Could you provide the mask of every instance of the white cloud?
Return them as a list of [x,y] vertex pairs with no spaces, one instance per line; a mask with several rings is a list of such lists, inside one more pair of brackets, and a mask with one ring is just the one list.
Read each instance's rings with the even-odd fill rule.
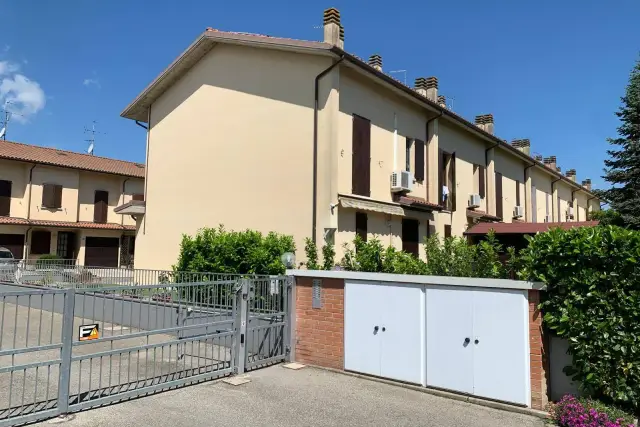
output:
[[6,61],[0,61],[0,76],[2,79],[0,82],[0,102],[4,105],[9,104],[10,106],[6,108],[14,113],[12,119],[22,123],[27,122],[29,118],[44,108],[46,101],[46,97],[44,92],[38,83],[21,74],[18,73],[20,67],[16,64]]
[[99,89],[101,88],[101,86],[99,80],[96,78],[85,78],[83,82],[83,85],[89,87],[94,86]]

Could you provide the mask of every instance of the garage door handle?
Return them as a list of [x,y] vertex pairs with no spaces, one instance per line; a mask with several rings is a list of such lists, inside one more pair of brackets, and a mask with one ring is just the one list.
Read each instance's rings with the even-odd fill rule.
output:
[[469,339],[471,338],[466,337],[464,342],[466,343],[464,344],[469,344],[471,340]]
[[385,332],[386,330],[386,328],[384,327],[382,327],[382,332]]
[[479,339],[476,338],[474,342],[475,344],[479,344]]
[[376,326],[374,328],[374,334],[378,332],[379,328],[380,327]]

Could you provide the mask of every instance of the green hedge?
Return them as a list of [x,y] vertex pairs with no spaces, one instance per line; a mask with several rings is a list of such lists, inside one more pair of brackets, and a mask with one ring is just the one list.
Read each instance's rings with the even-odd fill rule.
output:
[[555,229],[530,238],[529,246],[521,252],[522,268],[519,275],[525,279],[544,281],[547,287],[541,307],[544,313],[544,324],[559,336],[569,341],[569,351],[572,355],[572,366],[565,368],[565,372],[581,383],[584,390],[593,396],[637,411],[640,403],[640,264],[640,233],[613,226],[576,228],[567,230]]
[[199,230],[195,236],[183,235],[178,261],[173,267],[175,271],[204,272],[235,274],[266,274],[270,275],[283,274],[286,269],[280,258],[285,252],[295,252],[295,245],[293,237],[279,234],[272,232],[266,235],[253,230],[237,231],[227,231],[222,225],[217,228],[206,228]]

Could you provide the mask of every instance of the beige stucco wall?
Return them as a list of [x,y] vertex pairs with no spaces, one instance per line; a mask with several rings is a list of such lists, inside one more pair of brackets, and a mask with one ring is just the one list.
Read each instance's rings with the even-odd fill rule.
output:
[[[78,203],[79,171],[71,169],[58,168],[41,165],[37,165],[33,171],[31,205],[30,219],[77,222],[78,218]],[[50,209],[42,206],[43,184],[53,184],[62,185],[62,197],[60,209]]]
[[[519,159],[503,150],[496,150],[495,157],[496,166],[494,170],[502,174],[502,181],[503,187],[502,191],[503,197],[503,210],[502,215],[504,222],[513,222],[514,209],[516,205],[516,187],[519,186],[520,204],[524,209],[525,203],[525,179],[524,170],[525,164]],[[524,218],[519,219],[524,221]]]
[[[464,131],[448,122],[440,121],[439,126],[439,146],[442,151],[456,154],[456,210],[452,215],[445,213],[438,214],[438,218],[445,216],[450,216],[452,236],[461,236],[469,224],[466,211],[470,194],[475,194],[476,188],[473,173],[474,164],[485,165],[485,156],[486,144],[481,140],[468,132]],[[484,199],[479,209],[486,212],[486,199]],[[444,224],[437,228],[444,230]],[[494,179],[494,177],[487,177],[487,179]]]
[[0,180],[12,181],[11,196],[10,215],[17,217],[25,217],[27,209],[26,194],[26,183],[28,180],[29,169],[30,165],[20,162],[4,160],[0,160]]
[[572,190],[569,184],[560,181],[555,184],[557,188],[557,193],[559,204],[559,211],[556,216],[556,220],[560,222],[570,222],[575,221],[575,211],[574,214],[574,219],[567,218],[567,211],[572,199]]
[[130,178],[113,175],[93,173],[80,171],[79,204],[79,221],[93,222],[94,216],[94,210],[95,192],[99,190],[108,191],[108,207],[107,222],[128,225],[135,225],[135,221],[129,215],[120,215],[114,212],[114,208],[130,201],[133,194],[143,194],[144,190],[143,179]]
[[[304,238],[311,235],[313,114],[315,76],[331,64],[331,59],[253,48],[218,45],[152,105],[149,136],[146,205],[146,213],[137,236],[135,264],[137,268],[169,268],[177,259],[182,233],[193,234],[201,227],[216,227],[222,223],[229,229],[255,229],[263,232],[274,231],[294,236],[300,258]],[[327,182],[325,169],[319,168],[319,183]]]
[[[392,194],[390,190],[390,177],[393,171],[405,170],[406,137],[427,141],[426,129],[427,115],[422,108],[399,97],[389,90],[371,84],[350,70],[342,69],[340,80],[340,103],[338,148],[340,157],[338,163],[338,191],[343,194],[352,194],[352,142],[353,114],[358,115],[371,121],[371,169],[370,178],[371,198],[382,201],[392,201]],[[408,195],[427,199],[426,178],[424,182],[414,182],[413,189]],[[394,167],[394,122],[397,123],[397,153],[396,163]],[[411,171],[415,173],[415,148],[411,149]]]
[[531,174],[532,184],[535,188],[536,206],[537,217],[535,222],[544,222],[544,219],[547,214],[547,198],[550,202],[548,208],[548,215],[551,216],[552,214],[551,201],[552,203],[551,179],[549,175],[533,167]]

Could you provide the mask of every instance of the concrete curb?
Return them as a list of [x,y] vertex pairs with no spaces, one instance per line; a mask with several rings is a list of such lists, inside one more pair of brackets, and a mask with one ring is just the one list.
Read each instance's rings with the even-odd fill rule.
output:
[[408,389],[445,398],[469,403],[494,409],[537,417],[545,420],[549,420],[549,414],[546,412],[524,407],[515,406],[507,404],[484,399],[431,388],[424,387],[385,379],[332,368],[323,367],[314,365],[305,364],[307,367],[319,370],[322,370],[376,382]]

